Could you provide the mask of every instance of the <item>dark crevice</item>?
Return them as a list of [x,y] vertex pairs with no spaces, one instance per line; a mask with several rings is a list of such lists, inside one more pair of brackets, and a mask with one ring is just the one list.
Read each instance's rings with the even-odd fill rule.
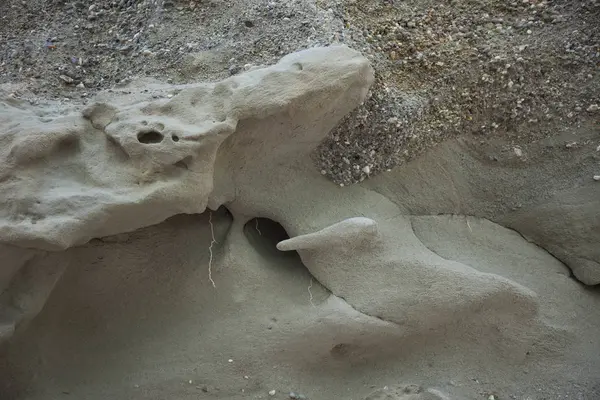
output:
[[300,272],[308,276],[312,283],[313,287],[319,286],[330,294],[332,292],[316,278],[305,265],[297,251],[279,251],[276,246],[279,242],[290,238],[285,229],[278,223],[272,220],[265,218],[254,218],[246,223],[244,227],[244,233],[250,244],[260,255],[269,259],[282,261],[275,263],[278,269],[286,269],[290,272]]
[[289,239],[289,236],[283,227],[278,223],[272,220],[265,218],[254,218],[246,223],[244,227],[244,234],[252,246],[256,249],[258,253],[264,256],[277,257],[282,258],[295,259],[305,268],[296,251],[285,252],[279,251],[276,247],[277,243],[284,240]]
[[155,144],[160,143],[163,141],[164,137],[160,132],[153,130],[149,130],[151,131],[144,131],[140,132],[137,134],[137,138],[140,143],[147,144]]

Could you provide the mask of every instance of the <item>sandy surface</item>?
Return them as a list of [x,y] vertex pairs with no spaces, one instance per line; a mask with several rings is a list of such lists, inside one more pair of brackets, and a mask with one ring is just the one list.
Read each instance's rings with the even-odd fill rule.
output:
[[[253,399],[444,400],[448,399],[591,400],[600,398],[600,181],[600,143],[597,127],[598,2],[429,2],[239,1],[227,9],[221,1],[41,1],[0,3],[1,66],[0,201],[0,399]],[[351,51],[288,61],[264,73],[250,65],[271,64],[294,50],[342,41],[365,54],[376,71],[373,86],[366,60]],[[195,83],[232,77],[218,88]],[[216,132],[219,140],[186,140]],[[156,131],[171,141],[149,136],[135,136]],[[106,100],[115,110],[92,105]],[[202,99],[194,109],[188,99]],[[144,109],[135,102],[155,102]]]
[[[157,399],[162,398],[287,398],[290,391],[316,399],[362,399],[376,389],[406,383],[437,389],[451,398],[466,399],[494,398],[539,399],[594,398],[598,393],[600,343],[596,340],[600,322],[597,311],[600,293],[576,282],[565,265],[519,234],[483,218],[460,215],[422,215],[409,218],[414,234],[432,253],[482,272],[500,275],[536,293],[525,303],[515,297],[491,303],[494,310],[467,312],[466,318],[433,327],[416,335],[396,320],[414,305],[408,300],[392,300],[403,291],[386,289],[386,282],[407,278],[401,267],[379,271],[356,263],[340,277],[319,269],[308,271],[296,254],[279,252],[274,245],[288,236],[280,226],[266,219],[250,220],[238,233],[229,213],[225,209],[196,216],[177,216],[161,224],[129,234],[95,240],[86,245],[55,255],[53,259],[70,265],[42,312],[23,335],[4,351],[9,370],[3,372],[7,393],[25,392],[30,399],[79,398]],[[214,230],[212,273],[216,288],[208,280],[209,249],[212,240],[209,216]],[[532,314],[520,309],[527,304],[540,309]],[[373,202],[368,202],[362,212],[373,215]],[[378,316],[372,309],[372,304],[384,305]],[[333,294],[320,281],[336,287]],[[399,169],[400,174],[410,177],[410,171]],[[417,301],[427,303],[426,297],[416,296]],[[274,397],[267,395],[270,390],[278,390]],[[424,321],[431,321],[424,308]]]

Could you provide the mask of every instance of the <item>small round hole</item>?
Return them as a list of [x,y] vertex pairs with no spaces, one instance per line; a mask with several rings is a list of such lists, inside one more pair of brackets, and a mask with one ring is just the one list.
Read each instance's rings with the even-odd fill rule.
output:
[[172,139],[174,142],[178,142],[179,140],[179,136],[175,135],[172,135]]

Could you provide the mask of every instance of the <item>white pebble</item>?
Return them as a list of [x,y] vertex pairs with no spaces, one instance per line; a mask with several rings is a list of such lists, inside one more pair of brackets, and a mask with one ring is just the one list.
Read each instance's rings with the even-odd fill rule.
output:
[[228,361],[229,363],[233,363],[233,359],[229,359]]
[[600,110],[600,106],[597,104],[592,104],[585,110],[588,112],[595,112],[599,110]]
[[597,175],[593,176],[593,179],[596,181],[600,181],[600,175]]
[[274,396],[276,394],[276,390],[272,390],[267,393],[271,396]]
[[362,171],[368,175],[370,174],[370,166],[368,165],[364,167],[363,166]]
[[515,154],[517,157],[521,157],[523,154],[521,149],[516,147],[514,148],[513,149],[513,150]]

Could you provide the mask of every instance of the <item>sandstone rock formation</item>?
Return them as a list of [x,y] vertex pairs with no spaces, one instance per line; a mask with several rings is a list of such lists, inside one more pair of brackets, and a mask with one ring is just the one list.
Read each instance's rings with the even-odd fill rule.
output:
[[[464,202],[480,203],[476,196],[467,196],[469,182],[436,192],[435,182],[446,178],[405,170],[407,182],[392,174],[362,185],[341,188],[327,180],[311,163],[312,151],[339,121],[363,101],[374,78],[368,59],[344,46],[310,49],[289,55],[271,67],[255,69],[220,82],[178,86],[154,85],[101,94],[88,105],[68,107],[54,102],[36,108],[7,98],[0,108],[0,249],[4,263],[0,270],[0,341],[12,338],[0,376],[39,389],[32,398],[45,398],[69,379],[37,378],[59,363],[71,365],[65,371],[79,371],[82,384],[71,389],[86,398],[96,385],[122,398],[143,398],[131,387],[106,389],[94,366],[80,371],[82,361],[110,370],[118,361],[103,358],[105,342],[110,354],[135,353],[123,374],[162,379],[156,360],[139,362],[145,344],[155,349],[156,335],[165,341],[165,354],[174,354],[188,343],[200,343],[196,354],[210,359],[210,374],[231,374],[220,364],[222,340],[251,359],[260,354],[271,362],[319,371],[324,360],[341,368],[395,357],[425,369],[420,360],[457,345],[459,357],[489,348],[508,367],[522,362],[531,351],[542,360],[561,354],[561,346],[576,334],[550,306],[546,286],[575,299],[572,308],[584,312],[597,298],[580,291],[557,260],[513,232],[488,221],[466,219],[467,230],[453,218],[428,214],[474,214]],[[375,392],[370,398],[446,399],[439,390],[397,386],[393,391]],[[280,324],[269,337],[260,322],[273,303],[277,309],[285,322],[271,317],[268,330]],[[436,197],[425,205],[411,197],[417,193]],[[566,256],[597,257],[571,247]],[[23,389],[10,384],[5,387],[18,399]],[[575,272],[594,284],[595,274]],[[536,287],[536,282],[551,270],[553,276]],[[506,216],[501,211],[486,214],[499,220]],[[267,382],[273,368],[261,366]],[[235,337],[239,331],[249,332],[249,340]],[[596,328],[594,320],[585,327],[585,335]],[[126,346],[140,337],[140,349]],[[493,239],[508,246],[501,253]],[[179,373],[190,368],[175,361]],[[298,280],[310,280],[299,290]],[[443,171],[432,162],[425,167]],[[514,266],[527,265],[525,273]],[[580,353],[579,341],[571,345]],[[507,253],[516,258],[504,262]]]
[[[372,80],[372,72],[366,59],[353,50],[341,46],[312,49],[287,56],[272,67],[254,70],[221,82],[174,87],[164,86],[149,95],[145,89],[133,94],[110,94],[83,108],[48,104],[40,109],[8,99],[2,103],[0,113],[2,153],[0,159],[0,242],[12,247],[5,251],[2,286],[19,277],[16,271],[31,258],[21,255],[27,249],[58,250],[85,243],[94,238],[127,232],[158,223],[178,213],[203,213],[210,197],[212,204],[234,194],[237,170],[215,172],[217,150],[220,158],[219,168],[231,169],[227,160],[253,156],[244,148],[254,143],[262,153],[272,152],[275,145],[279,154],[294,151],[298,142],[314,146],[341,117],[362,101]],[[40,298],[34,307],[27,307],[30,317],[38,311],[60,273],[56,273],[45,289],[32,287],[22,288]],[[273,130],[276,135],[286,136],[277,142],[263,143],[264,130]],[[272,122],[277,120],[295,124],[292,131],[286,132]],[[8,290],[4,296],[12,307],[25,312]],[[156,93],[162,93],[165,99],[151,100]],[[235,132],[234,137],[223,146],[223,141]],[[214,182],[215,176],[222,180],[216,189]],[[313,115],[310,119],[297,118],[307,114]],[[232,181],[225,182],[224,174]]]
[[[35,108],[13,101],[3,101],[1,110],[2,144],[0,167],[2,196],[0,241],[18,246],[54,250],[67,248],[100,237],[129,231],[157,223],[177,213],[199,213],[204,211],[209,198],[224,195],[213,191],[215,156],[219,148],[222,160],[232,144],[219,145],[234,132],[238,152],[226,155],[235,158],[245,156],[241,147],[246,142],[251,142],[256,134],[247,125],[255,121],[262,122],[262,129],[272,119],[283,118],[300,122],[293,114],[313,113],[319,125],[310,120],[295,126],[289,137],[277,143],[292,148],[300,141],[313,146],[339,118],[361,102],[370,85],[372,73],[365,58],[344,47],[308,50],[285,57],[276,66],[254,70],[218,83],[161,87],[157,92],[178,94],[153,102],[153,96],[142,90],[132,94],[106,94],[111,101],[94,103],[80,110],[56,104]],[[234,174],[238,171],[218,171]]]

